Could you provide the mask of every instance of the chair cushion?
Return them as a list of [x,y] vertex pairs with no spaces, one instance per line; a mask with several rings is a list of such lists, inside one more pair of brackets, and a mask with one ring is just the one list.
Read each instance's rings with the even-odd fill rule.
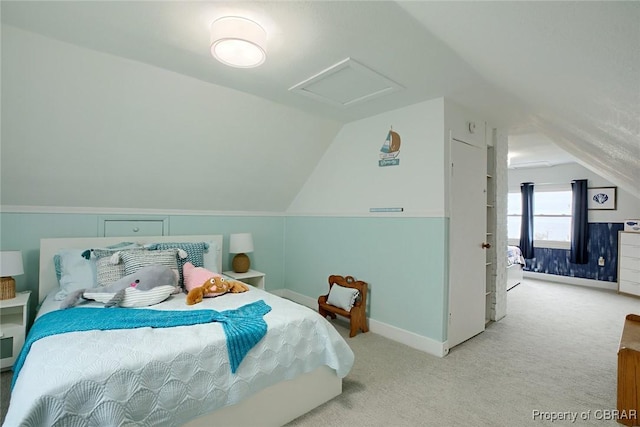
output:
[[345,287],[335,284],[331,288],[327,299],[327,303],[336,307],[342,308],[346,311],[350,311],[359,296],[359,292],[357,289]]

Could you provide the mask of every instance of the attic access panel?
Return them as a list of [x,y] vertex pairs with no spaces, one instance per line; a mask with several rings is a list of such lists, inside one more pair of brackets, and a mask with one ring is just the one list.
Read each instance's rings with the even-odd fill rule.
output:
[[292,92],[298,93],[332,105],[345,108],[375,98],[393,93],[402,89],[400,85],[350,58],[345,59],[302,82],[288,89]]

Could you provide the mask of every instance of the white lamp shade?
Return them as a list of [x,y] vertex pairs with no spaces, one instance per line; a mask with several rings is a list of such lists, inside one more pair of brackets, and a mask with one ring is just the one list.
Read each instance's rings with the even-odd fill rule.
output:
[[253,244],[252,233],[239,233],[237,234],[230,234],[230,245],[229,252],[238,254],[239,253],[246,253],[253,252],[254,249]]
[[23,263],[21,251],[0,251],[0,277],[8,277],[20,275],[24,274]]
[[227,65],[240,68],[250,68],[259,66],[266,60],[266,32],[260,25],[246,18],[232,16],[220,18],[214,21],[211,25],[211,52],[214,57],[221,62]]

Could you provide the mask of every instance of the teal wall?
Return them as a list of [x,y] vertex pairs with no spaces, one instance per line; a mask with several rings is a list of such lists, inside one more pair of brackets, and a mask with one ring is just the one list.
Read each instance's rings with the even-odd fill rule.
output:
[[[0,216],[0,250],[22,250],[25,274],[15,277],[17,291],[32,290],[30,308],[31,319],[35,317],[36,302],[38,298],[39,248],[41,238],[81,237],[98,237],[100,214],[42,213],[12,213],[2,212]],[[266,273],[266,289],[271,290],[282,288],[284,284],[283,263],[284,216],[234,216],[200,215],[169,215],[168,214],[170,235],[224,234],[224,247],[228,248],[229,233],[252,232],[254,241],[254,251],[250,256],[253,268]],[[222,262],[223,269],[229,269],[230,265],[228,250],[224,250]],[[159,215],[158,218],[165,218],[167,215]],[[134,215],[123,215],[131,219]],[[112,219],[118,215],[108,215]],[[146,220],[153,216],[145,215]]]
[[446,218],[397,218],[288,216],[286,220],[285,235],[285,289],[314,298],[328,292],[327,277],[332,274],[351,275],[370,284],[368,315],[372,319],[442,342],[446,334],[447,281],[448,225]]
[[[443,218],[398,218],[342,217],[207,215],[158,215],[158,219],[169,217],[169,235],[224,234],[224,247],[228,248],[229,233],[249,232],[253,234],[255,250],[251,255],[252,267],[266,273],[266,288],[271,291],[283,288],[314,299],[328,291],[327,277],[331,274],[352,275],[371,284],[368,312],[371,319],[442,342],[446,334],[447,282],[447,220]],[[38,283],[39,247],[41,238],[80,237],[96,237],[99,233],[101,214],[43,213],[0,213],[0,250],[22,250],[25,274],[15,278],[18,291],[31,290],[33,294],[30,310],[31,320],[35,317]],[[230,258],[227,249],[223,253],[223,269],[229,268]],[[122,215],[128,219],[136,216]],[[145,220],[153,217],[145,214]]]

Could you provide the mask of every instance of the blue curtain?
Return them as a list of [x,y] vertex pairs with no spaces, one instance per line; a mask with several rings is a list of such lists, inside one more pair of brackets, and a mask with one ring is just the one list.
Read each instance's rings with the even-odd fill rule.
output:
[[524,258],[526,259],[530,259],[534,258],[534,248],[533,244],[534,228],[533,222],[534,214],[534,205],[533,201],[534,189],[534,184],[530,182],[521,183],[522,214],[521,215],[520,248]]
[[571,182],[572,190],[572,228],[570,254],[570,262],[577,264],[588,264],[588,219],[587,196],[587,179],[582,180],[575,180]]

